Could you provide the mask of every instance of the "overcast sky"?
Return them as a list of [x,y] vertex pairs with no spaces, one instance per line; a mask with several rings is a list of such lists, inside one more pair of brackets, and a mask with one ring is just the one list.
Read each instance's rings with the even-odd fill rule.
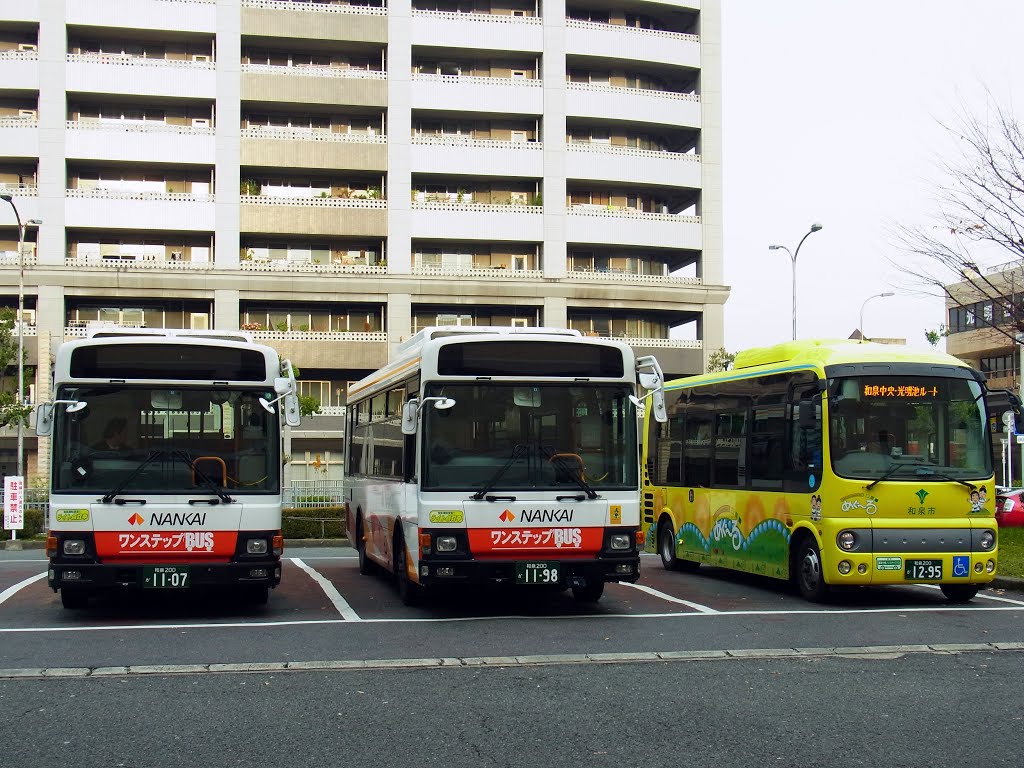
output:
[[[944,322],[943,303],[914,294],[886,259],[900,256],[890,233],[893,223],[929,223],[939,173],[936,157],[956,148],[938,121],[951,122],[965,101],[984,112],[986,88],[1024,120],[1024,0],[978,0],[968,3],[943,0],[722,0],[723,47],[724,239],[725,282],[733,289],[725,308],[725,341],[728,352],[789,340],[791,336],[791,260],[785,251],[767,249],[774,242],[793,250],[814,221],[824,228],[806,239],[797,259],[798,337],[847,338],[858,326],[863,305],[865,335],[905,338],[910,345],[927,349],[924,332]],[[892,290],[896,297],[865,299]]]

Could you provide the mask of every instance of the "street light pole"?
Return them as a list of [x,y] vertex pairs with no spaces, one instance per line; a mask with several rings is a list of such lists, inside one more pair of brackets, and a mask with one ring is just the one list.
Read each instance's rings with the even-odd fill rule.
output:
[[[18,252],[19,274],[18,309],[16,320],[18,327],[17,403],[19,408],[24,407],[24,252],[24,241],[25,227],[29,225],[39,226],[42,222],[37,219],[28,219],[23,223],[12,195],[5,192],[0,194],[0,200],[4,200],[10,204],[15,214],[18,228]],[[24,483],[24,420],[19,414],[17,426],[17,475]]]
[[867,341],[863,328],[864,326],[864,309],[867,303],[873,298],[890,297],[895,295],[894,292],[889,291],[873,295],[864,300],[861,307],[860,312],[859,324],[858,329],[861,335],[861,341]]
[[796,264],[798,255],[801,247],[809,235],[822,229],[823,225],[819,223],[814,223],[801,239],[794,252],[784,245],[773,244],[769,245],[769,250],[784,250],[790,255],[792,266],[792,339],[796,341],[797,335],[797,297]]

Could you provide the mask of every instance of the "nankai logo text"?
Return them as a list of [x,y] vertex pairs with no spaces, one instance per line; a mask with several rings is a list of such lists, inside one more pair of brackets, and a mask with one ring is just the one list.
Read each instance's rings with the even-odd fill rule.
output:
[[[162,526],[166,525],[181,526],[201,526],[205,525],[206,512],[169,513],[155,513],[150,516],[149,524],[152,526]],[[127,519],[131,525],[136,526],[143,525],[146,519],[137,512]]]
[[[524,509],[520,511],[519,519],[521,523],[569,523],[573,521],[574,510],[570,508],[550,509],[540,508],[542,509]],[[506,508],[498,517],[502,522],[509,523],[516,521],[516,515]]]

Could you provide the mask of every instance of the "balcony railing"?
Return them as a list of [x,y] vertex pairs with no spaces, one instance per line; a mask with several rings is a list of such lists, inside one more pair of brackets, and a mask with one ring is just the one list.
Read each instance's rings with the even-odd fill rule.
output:
[[243,8],[321,13],[361,14],[366,15],[387,15],[387,9],[369,6],[315,3],[302,0],[240,0]]
[[277,341],[341,341],[371,343],[387,342],[387,332],[383,331],[377,332],[354,332],[332,331],[328,332],[304,331],[253,330],[247,332],[252,334],[254,340]]
[[413,72],[413,81],[427,81],[453,85],[460,84],[471,85],[531,88],[541,88],[544,82],[539,78],[523,78],[501,77],[457,75],[444,75]]
[[700,39],[698,35],[659,30],[646,29],[622,25],[598,22],[593,22],[571,19],[566,19],[566,28],[587,29],[604,32],[609,30],[637,36],[635,43],[641,44],[643,37],[652,36],[698,43]]
[[337,263],[313,263],[308,261],[274,260],[262,260],[253,258],[239,261],[239,267],[242,271],[257,272],[314,273],[372,275],[387,275],[387,267],[380,265],[357,265]]
[[178,69],[211,71],[216,69],[216,63],[212,61],[199,61],[179,59],[164,59],[118,54],[89,53],[83,54],[76,54],[70,53],[65,56],[68,64],[100,64],[116,66],[155,68]]
[[702,285],[702,278],[665,275],[640,274],[618,270],[587,270],[576,269],[568,271],[567,276],[571,280],[589,281],[604,281],[634,283],[643,283],[669,285]]
[[0,266],[9,266],[18,267],[22,265],[27,266],[33,266],[37,264],[37,258],[35,253],[24,253],[22,260],[19,260],[17,249],[10,251],[0,251]]
[[199,136],[213,136],[217,133],[215,127],[209,126],[178,125],[152,121],[140,122],[85,120],[66,120],[66,129],[74,131],[101,131],[154,134],[169,134]]
[[38,60],[38,51],[4,50],[6,51],[0,51],[0,61],[33,61]]
[[140,200],[147,201],[176,202],[195,202],[212,203],[216,201],[213,193],[203,194],[168,192],[121,190],[110,189],[67,189],[65,197],[80,199]]
[[19,184],[0,184],[0,191],[6,192],[18,197],[38,197],[38,187],[34,186]]
[[579,152],[621,157],[625,156],[657,160],[663,162],[674,162],[701,163],[701,156],[697,154],[683,153],[659,150],[649,150],[626,146],[607,144],[576,142],[568,142],[568,152]]
[[542,270],[523,270],[496,268],[468,267],[445,266],[441,267],[429,266],[413,266],[412,275],[423,276],[448,276],[471,277],[487,279],[540,279],[544,276]]
[[342,208],[387,209],[387,201],[383,199],[372,199],[329,197],[279,197],[268,195],[240,195],[240,203],[255,205],[317,207]]
[[469,22],[475,22],[510,25],[523,25],[542,26],[543,22],[541,18],[536,16],[513,16],[509,14],[498,14],[474,12],[467,13],[413,9],[412,13],[413,17],[421,17],[448,21]]
[[614,86],[606,84],[599,84],[572,82],[567,82],[567,89],[594,92],[608,93],[620,95],[640,95],[664,99],[697,102],[701,101],[699,95],[695,94],[653,89],[632,88],[623,86]]
[[387,79],[386,72],[382,71],[345,67],[315,66],[292,66],[261,64],[246,63],[241,65],[241,72],[246,73],[282,75],[289,76],[320,77],[385,80]]
[[637,220],[673,222],[696,224],[701,223],[701,218],[697,216],[687,216],[675,214],[652,213],[639,211],[629,208],[620,208],[613,206],[609,206],[586,204],[581,204],[567,207],[567,214],[575,216],[590,216],[606,218],[625,218]]
[[526,142],[506,140],[480,139],[467,136],[447,135],[431,135],[419,134],[412,137],[411,143],[415,145],[447,146],[467,148],[511,150],[538,151],[543,149],[543,143],[531,140]]
[[538,215],[543,213],[543,206],[520,203],[492,204],[467,202],[437,201],[413,201],[410,206],[415,210],[431,210],[455,212],[533,214]]
[[325,129],[307,129],[284,127],[264,127],[256,126],[242,129],[241,134],[242,138],[248,138],[260,140],[277,140],[371,144],[387,144],[386,136],[362,133],[340,133]]
[[38,117],[18,117],[8,116],[6,117],[0,117],[0,128],[34,128],[38,127]]
[[154,270],[197,271],[212,270],[215,266],[212,261],[202,262],[194,261],[173,260],[156,256],[114,255],[109,255],[102,256],[67,256],[64,264],[70,267],[91,269],[100,268],[111,269]]
[[633,346],[679,349],[701,349],[703,345],[702,341],[698,340],[669,339],[632,337],[608,334],[588,333],[584,333],[585,336],[589,336],[603,338],[608,338],[623,342]]

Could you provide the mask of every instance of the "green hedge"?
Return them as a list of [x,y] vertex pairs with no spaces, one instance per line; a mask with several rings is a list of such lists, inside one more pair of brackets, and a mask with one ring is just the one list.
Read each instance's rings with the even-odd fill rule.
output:
[[47,529],[47,522],[45,512],[40,509],[25,508],[24,513],[24,529],[17,531],[17,537],[26,539],[39,536],[45,536]]
[[282,510],[282,530],[285,538],[298,539],[346,538],[345,523],[345,509],[343,505],[314,508],[286,508]]

